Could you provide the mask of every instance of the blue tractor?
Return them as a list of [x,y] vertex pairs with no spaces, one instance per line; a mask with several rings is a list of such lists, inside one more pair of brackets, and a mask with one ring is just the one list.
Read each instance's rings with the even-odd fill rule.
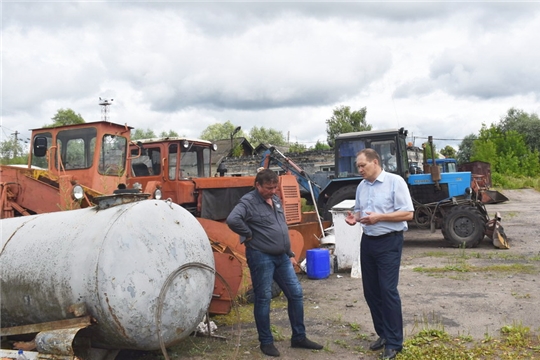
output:
[[472,177],[471,172],[457,172],[441,173],[439,167],[424,164],[423,175],[411,167],[407,153],[407,132],[404,128],[388,130],[353,132],[338,135],[335,140],[335,172],[326,186],[321,189],[297,166],[280,153],[281,160],[272,155],[272,148],[265,158],[271,158],[274,163],[296,175],[300,184],[310,196],[324,220],[331,220],[330,210],[336,205],[344,200],[355,198],[356,189],[362,179],[356,168],[356,153],[365,148],[373,148],[380,154],[382,166],[385,171],[398,174],[404,178],[408,184],[415,208],[414,222],[420,228],[435,230],[440,228],[445,240],[455,247],[476,247],[486,235],[493,238],[494,246],[502,248],[508,248],[506,237],[500,223],[500,215],[496,214],[494,219],[490,220],[480,195],[471,189]]

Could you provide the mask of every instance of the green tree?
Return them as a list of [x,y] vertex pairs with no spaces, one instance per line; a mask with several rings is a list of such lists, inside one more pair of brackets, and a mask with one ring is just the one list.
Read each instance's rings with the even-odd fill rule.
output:
[[456,156],[456,151],[452,146],[448,145],[446,147],[439,151],[446,158],[455,158]]
[[[200,138],[206,140],[210,141],[214,141],[226,139],[230,139],[235,130],[238,127],[234,125],[229,121],[224,122],[226,123],[218,123],[210,125],[205,129],[201,132]],[[243,130],[240,129],[233,137],[242,137],[246,138],[246,135]]]
[[249,135],[249,140],[253,146],[257,146],[262,143],[263,144],[270,144],[276,146],[281,146],[286,144],[286,142],[282,132],[277,130],[271,129],[267,129],[263,127],[257,128],[259,127],[255,126],[250,129]]
[[471,133],[464,138],[460,144],[458,148],[457,157],[456,159],[458,164],[462,164],[467,163],[471,161],[471,156],[473,151],[473,147],[474,141],[478,138],[476,134]]
[[319,141],[318,139],[314,147],[313,146],[313,150],[320,151],[329,150],[332,148],[329,145]]
[[426,150],[424,150],[425,157],[424,161],[426,161],[428,159],[432,159],[434,154],[435,159],[439,158],[438,157],[435,144],[433,144],[433,150],[429,142],[427,142],[422,144],[422,148]]
[[537,150],[532,151],[527,145],[523,135],[514,130],[504,131],[499,127],[492,124],[489,128],[483,123],[478,139],[474,141],[473,154],[470,161],[482,161],[490,163],[492,172],[504,175],[519,176],[537,176],[540,172],[540,156]]
[[146,139],[157,138],[180,137],[178,133],[176,131],[172,130],[167,131],[163,131],[157,136],[154,131],[149,128],[145,129],[147,130],[139,129],[132,130],[131,135],[131,139],[134,140]]
[[327,128],[327,141],[330,146],[333,147],[334,141],[339,134],[353,132],[371,130],[372,126],[367,124],[366,119],[366,112],[367,114],[366,106],[356,111],[351,111],[350,106],[343,106],[343,105],[334,109],[332,117],[326,120]]
[[295,142],[294,144],[290,145],[288,152],[289,153],[302,153],[308,150],[306,145]]
[[135,129],[131,134],[131,140],[149,139],[157,137],[153,130],[152,130],[148,128],[146,130],[140,129]]
[[533,151],[540,151],[540,119],[536,113],[529,114],[520,109],[510,108],[504,118],[503,116],[497,126],[499,130],[503,133],[513,130],[522,135],[527,146]]
[[10,138],[5,140],[0,143],[0,164],[26,164],[28,159],[28,154],[25,153],[20,141],[15,138]]
[[159,137],[163,138],[180,137],[178,133],[173,130],[169,130],[168,132],[164,131],[162,131],[159,135]]
[[64,109],[62,108],[57,111],[57,113],[50,119],[53,120],[53,124],[46,124],[42,127],[55,127],[67,125],[80,124],[85,123],[85,121],[81,115],[76,113],[71,109]]
[[498,143],[500,143],[502,136],[501,132],[493,125],[489,128],[484,124],[482,124],[482,127],[479,133],[478,139],[474,141],[473,147],[473,151],[471,157],[471,161],[482,161],[490,163],[492,171],[496,171],[498,164]]

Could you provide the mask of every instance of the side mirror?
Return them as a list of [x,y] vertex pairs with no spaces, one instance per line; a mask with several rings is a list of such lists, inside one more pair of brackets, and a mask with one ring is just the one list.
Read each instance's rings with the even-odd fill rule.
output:
[[47,149],[47,138],[42,136],[38,136],[34,138],[33,146],[33,150],[34,156],[39,157],[43,157],[46,155]]

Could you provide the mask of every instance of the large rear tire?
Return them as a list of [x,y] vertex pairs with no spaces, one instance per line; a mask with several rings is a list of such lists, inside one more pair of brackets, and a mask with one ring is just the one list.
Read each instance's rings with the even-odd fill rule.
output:
[[322,216],[324,221],[332,221],[332,215],[330,211],[333,207],[343,201],[343,200],[352,199],[354,200],[356,195],[356,190],[358,186],[357,184],[349,184],[338,189],[332,194],[324,206],[323,212]]
[[445,240],[455,247],[463,247],[470,248],[475,247],[481,242],[484,237],[486,226],[485,218],[479,210],[471,206],[454,206],[444,216],[441,230]]
[[[282,291],[278,284],[274,281],[273,280],[271,290],[271,294],[272,298],[274,298],[280,295]],[[245,301],[248,303],[254,303],[254,293],[253,288],[250,288],[247,292],[245,296]]]

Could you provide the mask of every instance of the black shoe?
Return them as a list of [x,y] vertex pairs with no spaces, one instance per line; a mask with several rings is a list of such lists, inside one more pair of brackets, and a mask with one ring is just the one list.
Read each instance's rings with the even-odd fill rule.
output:
[[379,350],[383,348],[386,343],[386,339],[379,337],[376,341],[370,344],[369,349],[373,351]]
[[269,344],[261,344],[260,347],[261,351],[266,355],[268,356],[279,357],[280,355],[279,351],[277,349],[272,342]]
[[321,345],[310,340],[307,337],[300,341],[292,341],[291,339],[291,347],[294,348],[302,348],[306,349],[319,350],[323,349],[323,345]]
[[395,349],[391,349],[385,348],[384,352],[382,353],[381,358],[382,359],[386,360],[387,359],[394,359],[396,356],[399,351],[400,353],[400,350]]

